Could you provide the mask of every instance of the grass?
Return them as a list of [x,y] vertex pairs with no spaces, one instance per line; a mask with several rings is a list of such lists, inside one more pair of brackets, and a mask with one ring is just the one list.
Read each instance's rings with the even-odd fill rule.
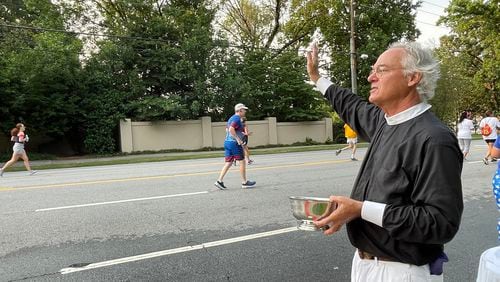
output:
[[[181,160],[185,160],[198,159],[223,157],[223,152],[204,153],[200,154],[196,151],[192,151],[182,155],[164,156],[153,156],[129,158],[120,158],[108,160],[100,160],[69,163],[58,163],[38,165],[33,165],[32,169],[38,170],[85,167],[98,166],[112,165],[131,164],[138,163],[159,162]],[[276,147],[251,150],[252,156],[258,155],[279,154],[283,153],[302,152],[329,150],[333,150],[341,148],[345,146],[344,144],[333,144],[329,145],[313,145],[298,147],[293,147],[289,146],[285,147]],[[16,166],[8,169],[7,171],[22,171],[26,169],[21,166]],[[362,143],[357,145],[360,147],[367,147],[367,143]]]
[[472,140],[482,140],[483,138],[481,134],[472,134]]
[[[34,161],[43,160],[56,160],[57,158],[57,156],[49,154],[33,153],[29,153],[29,156],[30,160]],[[12,154],[12,152],[5,153],[4,151],[4,153],[0,153],[0,160],[8,160],[11,158]]]

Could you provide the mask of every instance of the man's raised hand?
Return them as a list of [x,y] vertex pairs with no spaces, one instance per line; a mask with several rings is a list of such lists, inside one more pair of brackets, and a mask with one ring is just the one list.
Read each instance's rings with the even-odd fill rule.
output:
[[316,43],[312,43],[310,46],[309,50],[307,52],[307,71],[311,80],[312,81],[316,83],[316,81],[320,78],[319,69],[319,63],[318,48]]

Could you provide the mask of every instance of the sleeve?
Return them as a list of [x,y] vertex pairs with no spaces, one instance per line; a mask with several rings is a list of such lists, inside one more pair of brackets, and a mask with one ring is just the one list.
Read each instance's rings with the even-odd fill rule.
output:
[[431,244],[443,244],[448,242],[454,237],[458,230],[463,210],[461,179],[462,160],[460,151],[457,145],[450,142],[448,144],[429,142],[422,153],[423,160],[418,162],[419,170],[415,179],[415,184],[410,196],[408,204],[387,204],[383,219],[383,226],[393,238],[407,242]]
[[381,227],[383,227],[383,217],[385,210],[386,204],[369,201],[364,201],[362,205],[361,218],[366,221],[370,222],[377,225]]
[[365,101],[347,89],[341,88],[333,84],[324,78],[320,78],[317,83],[317,88],[322,91],[325,97],[330,103],[332,107],[339,115],[344,122],[345,122],[363,139],[370,142],[378,127],[380,121],[383,117],[383,113],[381,109]]
[[485,119],[482,119],[480,122],[479,127],[482,128],[484,127],[485,123]]
[[239,129],[241,126],[241,122],[239,118],[236,118],[233,116],[228,123],[229,123],[229,126],[234,128],[235,129]]
[[18,138],[19,142],[23,142],[25,138],[25,133],[23,132],[19,132],[17,136],[18,136]]
[[495,148],[500,150],[500,137],[498,137],[495,142],[494,145]]

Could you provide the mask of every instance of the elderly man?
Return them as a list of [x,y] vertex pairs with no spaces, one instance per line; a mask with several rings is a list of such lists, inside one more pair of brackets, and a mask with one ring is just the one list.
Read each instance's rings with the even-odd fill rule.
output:
[[242,182],[241,187],[245,189],[254,187],[257,182],[253,181],[247,180],[246,173],[246,169],[244,151],[242,146],[243,144],[243,135],[244,127],[242,123],[242,118],[244,118],[248,109],[244,104],[240,103],[234,106],[235,114],[228,120],[226,128],[226,135],[224,143],[225,155],[225,164],[220,173],[219,177],[214,185],[221,190],[227,189],[223,182],[223,179],[234,161],[239,161],[240,165],[240,171]]
[[310,78],[329,101],[334,109],[346,123],[350,124],[360,137],[371,143],[364,159],[350,197],[331,196],[330,200],[337,203],[338,208],[327,217],[314,223],[319,227],[328,228],[324,233],[328,235],[335,233],[345,224],[351,242],[356,249],[353,260],[351,281],[428,281],[432,279],[442,280],[442,261],[447,261],[443,245],[451,240],[458,231],[463,207],[461,184],[461,173],[463,157],[454,134],[428,110],[432,107],[425,102],[433,96],[439,73],[438,64],[430,51],[413,42],[392,44],[377,60],[368,77],[371,87],[368,103],[348,90],[338,87],[318,74],[318,50],[315,45],[307,56],[307,67]]

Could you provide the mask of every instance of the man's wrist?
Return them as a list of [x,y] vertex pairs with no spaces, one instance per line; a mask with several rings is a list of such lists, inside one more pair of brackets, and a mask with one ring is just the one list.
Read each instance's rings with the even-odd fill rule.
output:
[[319,80],[321,76],[320,75],[319,73],[313,73],[308,76],[310,76],[310,80],[315,83]]

